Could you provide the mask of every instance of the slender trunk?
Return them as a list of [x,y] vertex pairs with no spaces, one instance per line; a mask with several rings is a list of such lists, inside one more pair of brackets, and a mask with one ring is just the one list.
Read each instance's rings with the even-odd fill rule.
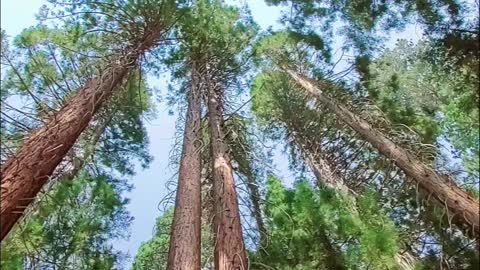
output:
[[85,86],[42,128],[32,134],[26,141],[19,151],[4,164],[1,171],[1,241],[6,236],[13,226],[22,215],[24,210],[30,203],[48,180],[57,166],[62,160],[82,132],[88,125],[93,116],[100,108],[105,101],[110,98],[114,91],[127,75],[131,69],[135,67],[139,56],[147,49],[151,47],[160,35],[160,31],[156,30],[146,34],[136,46],[131,48],[128,54],[112,61],[100,76],[87,82]]
[[182,155],[180,165],[178,185],[171,235],[167,269],[171,270],[184,269],[196,269],[200,270],[201,266],[201,168],[202,170],[200,145],[201,141],[201,94],[200,83],[194,62],[192,65],[192,73],[191,92],[189,93],[188,108],[184,136]]
[[372,127],[368,122],[349,111],[348,109],[323,93],[323,91],[308,79],[298,74],[291,70],[287,70],[290,76],[311,95],[321,102],[330,110],[360,135],[381,153],[390,159],[409,176],[415,180],[422,190],[428,194],[428,197],[432,196],[439,207],[444,207],[450,220],[465,228],[470,235],[479,239],[480,233],[480,229],[479,202],[456,185],[454,180],[438,174],[430,167],[426,165],[398,145],[397,145],[380,132]]
[[85,151],[82,158],[78,158],[73,154],[72,160],[73,166],[72,170],[69,171],[59,178],[60,180],[65,179],[71,180],[77,175],[80,170],[84,168],[85,164],[87,164],[94,156],[96,148],[102,136],[107,128],[111,122],[115,114],[115,110],[111,111],[113,112],[108,113],[106,119],[101,119],[99,124],[94,129],[92,136],[87,140],[89,140],[86,147]]
[[248,269],[248,265],[242,233],[238,201],[233,177],[233,173],[228,152],[227,151],[227,146],[224,141],[223,120],[222,93],[213,89],[209,89],[208,98],[208,109],[211,140],[211,151],[213,166],[213,182],[214,204],[215,217],[214,218],[214,248],[215,270],[244,270]]
[[[206,163],[208,164],[202,163],[203,169],[202,173],[204,176],[202,184],[202,239],[201,243],[202,249],[201,248],[202,265],[202,269],[214,269],[214,255],[213,253],[214,249],[213,228],[212,223],[214,215],[214,209],[212,190],[213,192],[211,184],[212,182],[209,171],[211,167],[210,161]],[[206,158],[209,159],[210,157]]]
[[343,179],[338,175],[334,171],[325,159],[320,157],[311,151],[311,145],[303,143],[299,136],[293,135],[296,133],[292,131],[291,135],[294,144],[300,151],[311,170],[315,176],[318,184],[322,183],[327,186],[335,190],[347,195],[357,195],[345,185]]
[[260,235],[260,246],[263,246],[267,244],[267,233],[265,225],[263,220],[262,213],[259,200],[261,199],[260,193],[254,177],[250,172],[246,177],[247,187],[249,191],[249,195],[252,206],[251,210],[253,215],[256,222],[257,228]]

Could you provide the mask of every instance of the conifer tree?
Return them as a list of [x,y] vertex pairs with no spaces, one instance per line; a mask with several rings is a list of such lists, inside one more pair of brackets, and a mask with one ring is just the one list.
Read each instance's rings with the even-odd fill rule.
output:
[[355,115],[345,107],[325,95],[322,90],[311,81],[291,70],[287,70],[288,74],[307,91],[323,103],[341,119],[361,135],[384,155],[391,159],[409,176],[415,179],[424,192],[433,196],[437,205],[443,207],[452,212],[453,218],[459,225],[464,227],[472,235],[478,239],[480,230],[479,202],[469,194],[458,187],[454,180],[440,175],[431,168],[397,145],[371,126],[369,123]]
[[297,53],[298,57],[295,59],[291,52],[296,47],[289,48],[283,44],[280,47],[278,42],[289,42],[288,34],[281,33],[265,40],[256,51],[267,56],[263,60],[267,63],[276,64],[279,70],[283,71],[309,95],[331,112],[340,120],[361,136],[381,153],[391,160],[410,177],[415,180],[424,193],[432,196],[437,206],[444,208],[451,213],[454,221],[474,237],[477,237],[479,232],[478,201],[466,192],[462,190],[455,184],[455,180],[442,176],[387,137],[362,118],[356,115],[345,106],[325,93],[326,90],[333,91],[339,87],[322,78],[317,82],[307,78],[298,72],[306,73],[313,70],[314,65],[304,60],[309,54],[308,49],[302,53]]
[[[133,15],[143,18],[142,22],[128,20],[127,29],[116,28],[115,30],[127,32],[134,37],[126,44],[122,44],[120,48],[113,48],[119,50],[107,63],[102,65],[101,72],[91,79],[87,79],[84,85],[80,87],[76,94],[56,113],[49,120],[43,127],[28,136],[29,137],[15,155],[11,157],[2,166],[2,176],[1,183],[2,191],[1,214],[1,240],[5,237],[22,213],[22,209],[29,204],[47,181],[57,166],[89,123],[94,114],[100,109],[104,102],[110,98],[121,83],[127,77],[129,72],[136,67],[142,55],[164,38],[175,18],[176,5],[174,1],[159,1],[160,9],[149,10],[151,3],[144,2],[139,7],[132,3],[123,3],[124,6],[113,6],[87,2],[77,5],[78,9],[84,8],[88,9],[78,14],[108,14],[103,17],[98,18],[94,16],[87,17],[86,20],[110,20],[115,17],[115,12],[126,10],[138,13]],[[103,21],[108,25],[111,21]],[[74,9],[72,13],[78,12]]]

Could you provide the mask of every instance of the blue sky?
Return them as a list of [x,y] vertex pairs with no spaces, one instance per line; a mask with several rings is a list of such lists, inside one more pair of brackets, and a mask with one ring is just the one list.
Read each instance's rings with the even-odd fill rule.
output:
[[[159,202],[167,195],[166,183],[171,180],[176,181],[175,172],[169,166],[169,155],[174,141],[176,117],[168,115],[168,108],[162,104],[157,104],[157,118],[146,123],[147,130],[150,138],[150,153],[155,157],[148,170],[137,169],[137,174],[131,181],[135,186],[134,190],[127,195],[131,200],[128,209],[135,219],[131,227],[131,238],[127,241],[114,241],[114,247],[128,253],[133,257],[141,243],[150,239],[153,232],[155,220],[161,213],[158,207]],[[34,25],[36,21],[34,15],[46,0],[1,0],[1,27],[12,37],[20,33],[22,29]],[[280,8],[268,7],[262,0],[246,0],[257,23],[264,29],[270,26],[277,26],[276,21],[280,15]],[[288,169],[288,163],[286,155],[281,153],[282,147],[275,151],[274,160],[278,175],[288,182],[293,180],[292,174]],[[397,38],[405,38],[417,41],[421,36],[422,31],[412,24],[403,33],[397,33],[386,45],[391,48],[395,43]],[[161,94],[166,92],[167,77],[153,78],[147,78],[151,87],[161,88]],[[233,0],[229,2],[239,2]]]

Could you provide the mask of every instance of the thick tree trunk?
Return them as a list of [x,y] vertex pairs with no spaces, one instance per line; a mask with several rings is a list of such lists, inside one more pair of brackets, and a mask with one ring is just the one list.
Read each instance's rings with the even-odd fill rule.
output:
[[248,269],[248,265],[242,233],[238,201],[233,177],[233,173],[228,152],[227,151],[227,146],[224,141],[223,120],[222,93],[213,89],[209,89],[208,100],[208,112],[211,141],[211,152],[213,164],[213,182],[214,204],[214,246],[215,270],[244,270]]
[[427,197],[433,196],[437,205],[446,209],[449,219],[453,219],[457,224],[466,229],[468,233],[474,237],[479,238],[480,234],[480,229],[479,202],[456,185],[455,181],[439,174],[389,139],[379,131],[374,129],[368,122],[349,111],[348,109],[323,93],[323,92],[315,83],[291,70],[287,70],[288,74],[302,87],[335,114],[343,121],[362,136],[367,141],[381,153],[390,159],[409,176],[415,180],[423,191],[427,193]]
[[143,37],[137,46],[130,48],[128,55],[113,60],[99,77],[91,80],[42,128],[32,134],[25,142],[19,151],[3,165],[1,172],[1,239],[3,240],[13,226],[22,215],[24,210],[28,206],[50,177],[57,166],[62,160],[82,132],[88,125],[93,116],[110,96],[131,70],[135,66],[139,56],[147,49],[151,47],[160,35],[160,31],[155,30]]
[[191,92],[189,93],[188,108],[184,136],[182,155],[180,163],[178,186],[170,242],[169,255],[167,269],[172,270],[200,270],[201,266],[201,171],[202,167],[201,160],[201,97],[201,85],[195,67],[195,62],[192,65],[192,73]]

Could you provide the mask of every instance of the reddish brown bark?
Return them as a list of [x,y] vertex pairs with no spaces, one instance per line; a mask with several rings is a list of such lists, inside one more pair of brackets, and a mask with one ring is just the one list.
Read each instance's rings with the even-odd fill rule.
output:
[[225,135],[223,128],[223,118],[222,95],[221,91],[215,91],[209,88],[208,99],[208,113],[211,141],[211,152],[213,164],[213,181],[214,209],[215,213],[213,230],[214,236],[214,248],[215,270],[246,270],[248,265],[242,233],[237,195],[235,187],[230,159],[224,139]]
[[200,82],[195,69],[195,62],[192,65],[192,74],[191,91],[189,95],[188,108],[184,135],[182,155],[180,165],[178,185],[171,236],[167,269],[172,270],[200,270],[201,266],[201,171],[202,167],[200,146],[201,148],[201,95]]
[[390,159],[409,176],[416,181],[421,189],[430,196],[432,196],[439,207],[444,207],[448,213],[449,218],[462,227],[466,228],[467,232],[478,239],[480,235],[480,215],[479,202],[456,185],[454,180],[438,174],[430,167],[426,165],[401,147],[390,140],[382,133],[372,127],[368,122],[354,114],[345,107],[335,100],[325,95],[319,87],[308,79],[290,70],[287,70],[290,76],[311,95],[323,104],[360,135],[381,153]]
[[81,133],[88,125],[93,116],[113,93],[129,72],[135,66],[139,56],[147,49],[151,47],[160,35],[160,31],[156,30],[148,33],[134,46],[129,49],[126,55],[113,60],[100,76],[87,82],[69,102],[43,127],[30,135],[18,152],[3,165],[1,172],[1,240],[5,237],[23,213],[25,208],[30,204],[75,142]]

